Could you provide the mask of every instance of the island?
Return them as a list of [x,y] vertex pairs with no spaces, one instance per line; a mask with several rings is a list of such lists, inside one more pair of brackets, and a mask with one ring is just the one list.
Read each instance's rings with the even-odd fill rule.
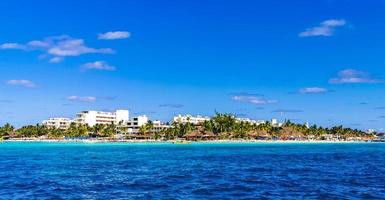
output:
[[384,141],[382,136],[375,132],[367,132],[360,130],[336,126],[329,128],[325,128],[320,126],[294,123],[288,120],[281,124],[277,125],[268,121],[261,123],[255,123],[238,119],[235,115],[226,113],[217,113],[207,120],[203,120],[197,123],[193,123],[188,119],[184,121],[176,121],[162,128],[154,128],[154,123],[150,120],[139,127],[138,131],[134,132],[129,132],[127,127],[121,123],[97,124],[92,126],[82,123],[71,122],[68,127],[64,128],[51,127],[43,124],[29,125],[17,129],[8,123],[0,127],[0,136],[1,140],[16,141],[97,141],[101,142],[105,141],[128,142],[143,142],[170,141],[178,143],[187,143],[185,141],[288,141],[358,141]]

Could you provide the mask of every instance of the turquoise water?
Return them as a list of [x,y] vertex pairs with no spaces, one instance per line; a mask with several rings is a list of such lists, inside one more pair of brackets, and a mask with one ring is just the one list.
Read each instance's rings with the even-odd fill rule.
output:
[[271,143],[217,144],[197,143],[186,145],[177,145],[165,143],[147,144],[112,143],[90,144],[82,143],[2,142],[0,146],[0,199],[117,199],[252,199],[256,198],[273,199],[281,198],[290,199],[380,199],[385,197],[385,143],[322,144],[283,144]]

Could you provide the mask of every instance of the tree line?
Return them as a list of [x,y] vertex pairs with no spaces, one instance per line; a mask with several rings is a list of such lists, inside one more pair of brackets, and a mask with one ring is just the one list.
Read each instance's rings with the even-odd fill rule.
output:
[[370,138],[374,136],[374,134],[367,134],[366,132],[356,129],[346,128],[342,126],[336,126],[329,128],[325,128],[321,126],[313,125],[309,127],[305,124],[300,124],[294,123],[289,120],[285,121],[280,127],[267,122],[258,124],[245,121],[240,121],[236,119],[235,115],[223,113],[216,113],[215,116],[197,126],[190,123],[174,123],[173,126],[162,131],[163,138],[172,139],[189,138],[189,135],[196,139],[208,138],[215,139],[284,139],[301,138],[322,140],[326,140],[332,138],[337,139],[360,138]]
[[[360,130],[348,128],[341,126],[336,126],[329,128],[313,125],[309,127],[304,124],[300,124],[294,123],[289,120],[285,121],[282,126],[276,126],[268,122],[258,124],[237,120],[235,116],[231,114],[221,113],[217,113],[209,120],[205,121],[198,125],[190,123],[173,123],[171,126],[160,131],[154,131],[154,126],[151,121],[140,127],[138,133],[134,134],[128,134],[127,137],[131,139],[133,135],[141,136],[145,135],[149,139],[161,139],[165,140],[180,139],[274,139],[282,139],[301,138],[325,140],[331,137],[335,139],[362,138],[369,138],[375,136],[372,134],[368,134]],[[71,123],[68,129],[50,128],[46,126],[38,124],[34,125],[29,125],[16,129],[8,123],[0,127],[0,138],[33,138],[44,137],[49,138],[80,137],[113,138],[118,133],[127,133],[127,127],[111,124],[108,125],[98,124],[92,127],[85,124],[81,124]]]
[[95,126],[91,127],[85,124],[81,124],[71,123],[67,129],[62,129],[50,127],[45,126],[40,124],[24,126],[18,129],[16,129],[8,123],[1,127],[0,128],[0,138],[34,138],[45,137],[49,138],[56,139],[67,137],[112,137],[116,134],[118,130],[116,125],[112,124],[105,125],[103,124],[96,124]]

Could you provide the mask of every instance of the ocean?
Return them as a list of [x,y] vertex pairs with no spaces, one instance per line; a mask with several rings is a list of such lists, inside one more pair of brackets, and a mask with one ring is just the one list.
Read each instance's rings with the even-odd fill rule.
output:
[[0,142],[0,199],[381,199],[385,198],[385,143],[203,143],[181,144],[158,143],[75,143],[31,142]]

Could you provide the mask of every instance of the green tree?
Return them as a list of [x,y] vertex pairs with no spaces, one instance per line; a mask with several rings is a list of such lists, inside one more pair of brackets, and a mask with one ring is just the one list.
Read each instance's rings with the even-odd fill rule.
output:
[[104,137],[108,137],[110,138],[114,136],[116,132],[116,125],[112,123],[113,124],[108,124],[106,127],[105,125],[102,131],[102,136]]
[[0,135],[1,139],[2,137],[7,135],[11,135],[13,134],[15,129],[11,124],[7,123],[4,126],[0,127]]

